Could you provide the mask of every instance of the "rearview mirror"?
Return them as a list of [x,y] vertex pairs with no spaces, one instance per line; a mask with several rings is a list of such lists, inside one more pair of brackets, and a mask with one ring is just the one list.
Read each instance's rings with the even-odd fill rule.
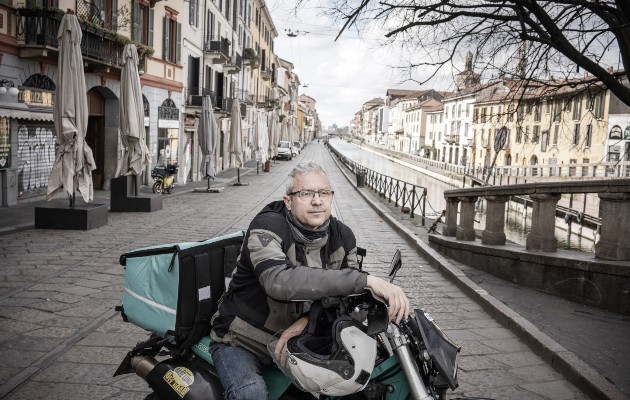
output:
[[390,271],[388,276],[391,276],[390,283],[394,280],[397,273],[402,266],[401,253],[399,249],[397,249],[390,264]]

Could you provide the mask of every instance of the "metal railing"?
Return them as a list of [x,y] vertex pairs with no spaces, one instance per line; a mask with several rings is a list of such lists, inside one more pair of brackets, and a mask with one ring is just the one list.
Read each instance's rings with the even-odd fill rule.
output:
[[[18,45],[29,47],[41,47],[58,48],[58,41],[57,36],[61,20],[64,14],[56,9],[29,9],[23,8],[18,10],[17,21],[17,35]],[[120,68],[122,64],[122,53],[124,46],[116,41],[116,34],[96,25],[79,20],[82,30],[81,52],[85,59],[92,60],[104,65],[108,65]]]
[[427,216],[426,211],[427,188],[415,185],[405,181],[382,174],[361,165],[349,159],[339,152],[333,147],[329,145],[331,152],[358,177],[360,173],[365,175],[365,184],[376,192],[382,197],[386,197],[389,203],[394,202],[394,207],[400,207],[403,213],[409,213],[410,218],[415,218],[418,209],[422,219],[422,226],[425,226]]
[[224,38],[221,38],[218,40],[211,37],[206,39],[204,48],[206,52],[211,53],[217,53],[225,57],[226,60],[230,58],[230,46],[228,40]]
[[203,96],[210,96],[212,104],[215,105],[215,93],[211,90],[207,88],[199,87],[189,87],[185,89],[185,93],[186,105],[198,106],[200,107],[203,105],[202,100]]

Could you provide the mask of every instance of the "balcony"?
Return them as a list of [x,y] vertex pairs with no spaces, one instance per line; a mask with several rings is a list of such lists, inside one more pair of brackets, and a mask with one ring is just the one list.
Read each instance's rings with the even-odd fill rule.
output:
[[240,54],[236,53],[235,53],[229,61],[224,65],[223,70],[225,73],[230,74],[234,74],[240,72],[242,68],[242,58]]
[[248,104],[253,104],[252,94],[251,96],[248,91],[241,89],[236,89],[234,92],[234,97],[238,99],[241,103]]
[[270,67],[262,66],[260,68],[260,76],[263,80],[268,81],[270,80],[272,76]]
[[212,104],[215,105],[215,96],[214,92],[207,88],[191,87],[187,87],[185,95],[185,105],[192,107],[203,107],[203,96],[210,96]]
[[450,135],[445,135],[444,137],[444,141],[449,144],[459,144],[459,138],[460,138],[458,134],[452,134]]
[[233,99],[232,98],[218,97],[217,102],[214,108],[218,111],[223,114],[231,114],[232,109]]
[[[17,10],[17,41],[20,48],[20,57],[37,59],[58,54],[58,41],[57,36],[61,20],[64,14],[57,9],[31,9],[23,8]],[[83,59],[86,64],[86,71],[92,71],[109,67],[122,68],[122,53],[124,46],[116,41],[116,34],[100,27],[99,25],[80,20],[83,35],[81,45]]]
[[228,39],[224,38],[220,38],[219,40],[215,40],[212,38],[206,38],[204,48],[205,57],[214,64],[224,64],[230,60],[230,43]]

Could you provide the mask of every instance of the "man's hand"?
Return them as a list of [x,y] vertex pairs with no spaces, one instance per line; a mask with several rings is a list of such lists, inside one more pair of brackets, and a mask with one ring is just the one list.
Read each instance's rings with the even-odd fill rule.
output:
[[372,275],[368,275],[367,280],[367,287],[371,289],[374,293],[388,302],[388,311],[390,320],[394,320],[397,324],[403,319],[408,318],[410,310],[409,300],[403,291],[400,287]]
[[275,348],[275,354],[277,359],[282,367],[286,367],[286,351],[287,343],[289,339],[302,333],[308,322],[308,317],[305,316],[300,318],[284,331],[281,335]]

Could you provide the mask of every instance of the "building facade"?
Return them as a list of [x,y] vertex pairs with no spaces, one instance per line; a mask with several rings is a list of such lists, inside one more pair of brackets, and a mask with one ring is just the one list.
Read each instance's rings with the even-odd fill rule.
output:
[[[215,164],[219,170],[234,167],[234,161],[229,152],[229,133],[233,102],[239,99],[244,137],[245,160],[251,158],[252,127],[256,112],[281,114],[277,85],[278,57],[272,52],[277,31],[263,0],[116,0],[7,0],[0,2],[0,86],[15,90],[0,91],[0,192],[3,206],[15,205],[19,201],[45,194],[49,175],[55,156],[55,137],[52,113],[57,76],[57,31],[63,14],[69,9],[76,14],[82,27],[82,49],[88,93],[89,117],[86,141],[93,151],[96,163],[93,178],[95,188],[108,190],[122,151],[118,131],[118,114],[120,91],[121,54],[125,44],[135,42],[139,56],[139,70],[144,104],[146,139],[152,160],[142,178],[142,184],[150,184],[150,170],[158,163],[179,164],[178,182],[201,180],[198,129],[203,97],[209,97],[220,129],[220,139],[215,156]],[[287,96],[294,96],[294,115],[288,121],[296,131],[297,90],[291,89]]]

